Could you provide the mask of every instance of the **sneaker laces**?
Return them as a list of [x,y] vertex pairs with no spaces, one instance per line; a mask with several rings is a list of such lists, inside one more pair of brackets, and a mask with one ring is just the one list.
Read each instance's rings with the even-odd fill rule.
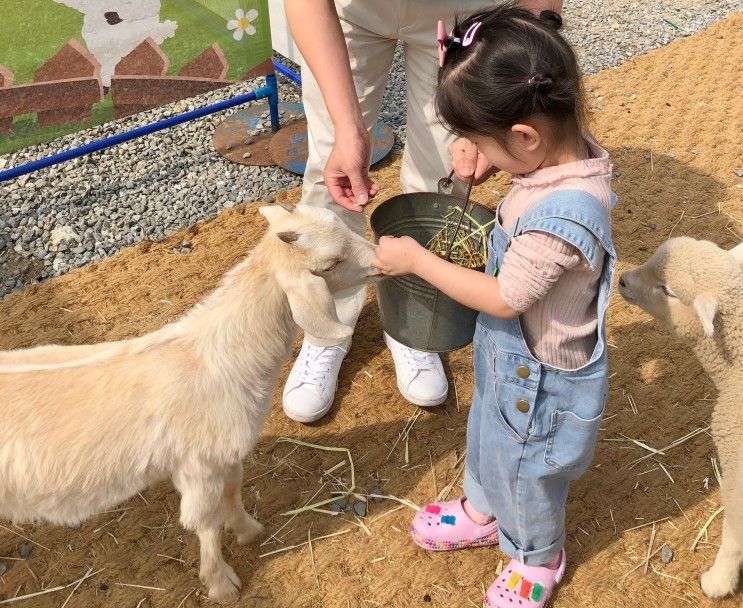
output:
[[319,347],[306,342],[303,346],[304,352],[302,374],[301,372],[300,383],[308,384],[316,386],[320,385],[330,372],[333,364],[341,353],[345,354],[346,351],[340,346]]
[[435,363],[434,353],[420,351],[406,347],[403,347],[403,351],[410,366],[411,371],[415,373],[434,369]]

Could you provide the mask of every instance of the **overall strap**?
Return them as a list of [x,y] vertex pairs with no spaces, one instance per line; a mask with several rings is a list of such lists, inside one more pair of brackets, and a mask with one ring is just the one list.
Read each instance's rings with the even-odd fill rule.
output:
[[[510,236],[514,237],[529,231],[539,231],[554,235],[564,240],[577,248],[594,270],[598,264],[602,248],[612,257],[616,256],[611,237],[611,220],[609,211],[597,198],[582,190],[574,190],[559,190],[549,194],[517,219],[510,232]],[[617,197],[612,196],[612,207]]]

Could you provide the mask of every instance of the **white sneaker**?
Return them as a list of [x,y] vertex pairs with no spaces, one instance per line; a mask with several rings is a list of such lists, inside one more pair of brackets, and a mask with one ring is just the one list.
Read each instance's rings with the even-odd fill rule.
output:
[[384,339],[391,352],[395,366],[398,389],[405,398],[412,403],[424,407],[430,407],[442,404],[446,399],[448,392],[448,384],[440,358],[438,354],[414,350],[396,341],[385,332]]
[[288,377],[283,393],[283,409],[287,416],[294,421],[306,423],[316,421],[323,417],[331,408],[334,400],[339,370],[342,362],[351,345],[351,338],[341,345],[326,347],[315,346],[304,340],[299,354]]

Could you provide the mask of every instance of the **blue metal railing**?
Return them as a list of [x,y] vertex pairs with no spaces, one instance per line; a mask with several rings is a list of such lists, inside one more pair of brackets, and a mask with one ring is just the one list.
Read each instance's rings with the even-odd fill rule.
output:
[[[248,93],[177,115],[121,133],[98,140],[33,161],[0,171],[0,182],[8,180],[54,165],[95,152],[195,119],[249,102],[265,98],[269,102],[271,127],[274,132],[280,128],[278,107],[279,99],[276,75],[267,75],[265,85]],[[301,77],[276,60],[272,62],[277,71],[301,86]]]
[[300,87],[302,83],[301,76],[290,69],[275,59],[272,59],[273,65],[277,72],[287,77]]

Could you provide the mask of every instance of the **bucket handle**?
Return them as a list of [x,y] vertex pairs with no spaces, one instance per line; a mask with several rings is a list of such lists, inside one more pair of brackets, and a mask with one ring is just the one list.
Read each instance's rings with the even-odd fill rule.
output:
[[465,198],[459,218],[454,232],[449,243],[448,244],[445,259],[446,261],[450,261],[452,249],[459,231],[468,206],[471,192],[474,181],[474,171],[468,182]]

